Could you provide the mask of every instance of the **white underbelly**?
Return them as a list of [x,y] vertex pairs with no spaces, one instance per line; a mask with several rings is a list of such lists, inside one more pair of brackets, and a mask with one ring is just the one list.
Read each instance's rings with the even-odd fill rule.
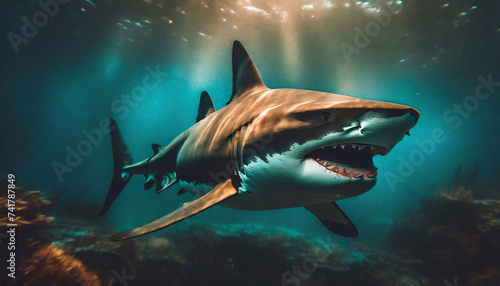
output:
[[[222,206],[235,209],[248,210],[267,210],[289,208],[297,207],[342,199],[333,193],[315,193],[310,190],[283,188],[283,185],[272,183],[263,183],[256,186],[249,187],[244,181],[236,196],[231,197],[220,203]],[[203,184],[196,185],[188,182],[181,181],[180,184],[182,188],[196,197],[201,197],[213,189],[210,186]],[[250,188],[252,191],[248,191]]]
[[[335,201],[354,196],[367,191],[371,186],[367,188],[362,181],[352,182],[345,184],[345,180],[338,180],[344,185],[338,186],[331,184],[333,174],[329,174],[322,166],[311,160],[298,164],[292,157],[285,154],[275,154],[266,158],[267,162],[258,158],[244,167],[246,174],[240,173],[241,185],[236,196],[231,196],[220,204],[226,207],[247,210],[266,210],[298,207]],[[196,185],[181,181],[181,186],[187,191],[198,197],[202,196],[210,191],[212,187],[202,184]],[[320,169],[320,175],[316,178],[304,178],[303,172],[312,170],[317,173],[316,169]]]

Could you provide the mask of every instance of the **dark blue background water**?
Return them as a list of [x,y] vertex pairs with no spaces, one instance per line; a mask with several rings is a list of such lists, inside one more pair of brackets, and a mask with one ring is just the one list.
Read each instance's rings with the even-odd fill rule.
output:
[[[58,178],[53,168],[54,162],[67,165],[66,158],[69,149],[75,149],[86,140],[85,132],[97,128],[102,118],[115,117],[135,160],[151,156],[150,143],[166,144],[194,123],[200,92],[205,89],[212,95],[217,109],[223,107],[231,92],[231,45],[236,38],[243,43],[252,57],[265,83],[271,88],[286,87],[310,89],[400,103],[418,108],[422,116],[416,127],[388,156],[375,158],[379,171],[379,183],[366,194],[339,203],[360,229],[360,240],[375,240],[402,210],[414,207],[420,196],[429,195],[438,187],[449,183],[458,165],[468,169],[479,163],[479,178],[491,184],[498,184],[500,86],[493,86],[488,99],[478,100],[475,92],[481,77],[500,83],[500,13],[498,1],[406,1],[389,4],[397,10],[382,28],[375,17],[389,11],[383,1],[362,2],[310,1],[239,1],[92,1],[77,0],[58,5],[60,10],[28,37],[23,34],[23,16],[30,21],[43,10],[37,2],[2,0],[0,4],[1,65],[0,70],[0,174],[15,173],[19,181],[49,192],[66,191],[60,201],[60,205],[99,203],[103,201],[111,178],[112,164],[110,142],[106,134],[78,164]],[[172,210],[192,197],[188,195],[177,197],[173,189],[158,195],[142,189],[143,177],[133,179],[105,217],[119,229],[135,227]],[[301,232],[327,236],[328,232],[308,211],[300,209],[254,212],[239,211],[218,207],[198,216],[196,220],[210,222],[267,224],[287,227]],[[148,70],[157,68],[169,74],[139,102],[124,109],[126,103],[115,101],[139,87]],[[368,40],[348,57],[342,49],[348,45],[354,49],[359,30],[369,33]],[[465,104],[470,110],[460,116],[453,110],[455,104]],[[12,44],[13,34],[25,38],[26,43]],[[429,148],[431,139],[435,147],[426,153],[419,147],[423,144]],[[442,140],[436,143],[434,132]]]

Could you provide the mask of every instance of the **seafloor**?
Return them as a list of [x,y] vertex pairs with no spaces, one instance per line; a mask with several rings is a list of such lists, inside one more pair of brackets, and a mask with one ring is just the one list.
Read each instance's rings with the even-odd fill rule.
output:
[[[408,285],[500,285],[500,188],[481,187],[470,189],[459,186],[451,186],[437,191],[435,195],[417,202],[417,207],[401,216],[386,234],[379,246],[352,242],[348,247],[335,243],[334,239],[321,241],[286,229],[246,225],[218,225],[182,224],[171,231],[122,242],[112,242],[107,239],[115,231],[110,226],[96,223],[92,216],[84,216],[76,207],[55,216],[49,216],[53,203],[58,196],[45,197],[43,193],[25,188],[16,189],[17,193],[16,274],[14,285],[202,285],[210,286],[235,285]],[[6,197],[0,197],[0,215],[1,233],[6,233]],[[1,188],[6,190],[6,179],[0,179]],[[92,206],[85,206],[85,213],[93,213]]]

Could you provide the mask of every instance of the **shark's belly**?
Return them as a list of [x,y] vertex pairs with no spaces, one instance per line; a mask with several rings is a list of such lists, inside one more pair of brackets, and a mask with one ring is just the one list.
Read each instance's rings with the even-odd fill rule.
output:
[[309,196],[294,196],[292,199],[280,196],[270,196],[258,194],[243,194],[236,196],[232,197],[219,204],[229,208],[244,210],[268,210],[290,208],[316,204],[334,201],[334,199],[330,198],[327,199],[313,198]]
[[[250,193],[250,188],[243,183],[237,195],[229,198],[220,203],[222,206],[235,209],[248,210],[267,210],[288,208],[299,207],[309,205],[335,201],[344,198],[342,195],[329,192],[313,192],[309,190],[297,188],[295,189],[283,188],[278,185],[272,184],[262,184],[257,190],[253,189]],[[204,184],[195,184],[183,181],[180,182],[181,187],[196,197],[200,197],[212,190],[212,187]]]
[[[365,192],[372,187],[374,183],[371,186],[360,180],[346,184],[333,186],[320,180],[300,180],[300,174],[303,170],[299,168],[293,168],[294,164],[287,156],[275,154],[273,157],[267,157],[265,161],[258,159],[245,166],[245,173],[239,173],[241,184],[238,190],[238,194],[223,201],[220,204],[226,207],[245,210],[268,210],[298,207],[331,202],[358,195]],[[183,188],[197,197],[201,197],[211,191],[213,187],[205,184],[195,184],[180,180],[180,183]],[[318,168],[317,164],[314,163],[312,168]]]

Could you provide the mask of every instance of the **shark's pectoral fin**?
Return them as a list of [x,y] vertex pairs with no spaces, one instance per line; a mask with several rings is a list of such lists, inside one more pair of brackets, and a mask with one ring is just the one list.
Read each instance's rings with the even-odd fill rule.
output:
[[113,235],[110,239],[113,240],[122,240],[136,237],[159,230],[166,227],[174,224],[192,216],[209,208],[232,196],[236,195],[238,192],[231,179],[217,185],[207,194],[191,202],[185,204],[176,210],[160,218],[140,227]]
[[352,222],[338,206],[335,202],[330,202],[332,203],[327,203],[305,206],[305,208],[315,215],[322,223],[328,230],[342,236],[347,237],[356,237],[358,234],[358,230]]

